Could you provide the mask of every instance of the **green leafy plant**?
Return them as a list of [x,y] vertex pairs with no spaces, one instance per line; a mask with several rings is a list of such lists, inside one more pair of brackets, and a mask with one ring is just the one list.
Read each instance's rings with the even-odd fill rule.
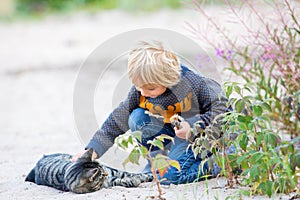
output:
[[[191,25],[189,26],[193,32],[213,46],[216,51],[217,56],[222,58],[228,65],[226,69],[234,74],[247,88],[251,89],[252,95],[262,101],[274,100],[270,107],[272,112],[268,113],[268,117],[272,119],[274,127],[282,134],[287,134],[293,137],[299,136],[300,118],[300,35],[300,23],[297,18],[297,14],[291,6],[290,1],[285,0],[283,4],[276,1],[266,6],[279,16],[277,23],[267,21],[268,18],[261,13],[252,1],[243,0],[241,6],[237,7],[232,3],[233,1],[226,0],[230,12],[235,18],[235,22],[240,24],[243,29],[247,31],[247,39],[243,38],[235,38],[225,31],[226,29],[220,25],[211,17],[207,14],[203,8],[201,3],[194,1],[197,9],[200,13],[207,17],[211,30],[208,32],[219,32],[221,36],[222,45],[212,42],[203,31]],[[252,29],[246,19],[243,19],[239,10],[245,7],[251,12],[251,17],[260,25],[260,29],[256,31]],[[236,43],[242,39],[245,44]],[[233,88],[228,87],[228,94]]]
[[160,185],[160,181],[158,178],[157,171],[161,177],[167,172],[168,168],[172,166],[180,170],[180,166],[178,161],[169,159],[166,155],[158,154],[154,157],[151,157],[150,153],[152,148],[156,147],[164,151],[164,146],[163,142],[166,140],[170,140],[173,142],[174,138],[163,134],[154,138],[154,139],[147,142],[150,146],[149,149],[139,143],[138,141],[141,141],[142,132],[136,131],[128,135],[122,135],[116,138],[115,142],[117,146],[125,150],[131,149],[129,155],[123,163],[123,166],[130,162],[135,164],[139,164],[139,161],[141,157],[148,159],[151,165],[151,171],[154,177],[157,186],[158,194],[159,199],[164,199],[162,196],[162,191]]
[[297,137],[289,141],[283,141],[278,134],[276,129],[273,129],[273,122],[269,117],[271,110],[271,104],[275,101],[262,101],[251,96],[243,96],[243,89],[235,89],[233,91],[240,95],[236,98],[230,98],[230,102],[234,105],[236,109],[224,118],[225,123],[223,129],[225,135],[235,132],[239,133],[235,140],[231,140],[227,139],[226,143],[235,145],[238,150],[233,156],[235,161],[236,167],[240,166],[243,171],[242,174],[242,184],[250,186],[253,193],[266,194],[270,197],[275,193],[279,192],[287,194],[296,190],[299,179],[299,172],[300,162],[295,158],[299,156],[298,145],[300,138]]
[[[248,95],[243,97],[243,91],[248,89],[243,88],[237,83],[226,82],[225,89],[228,93],[228,87],[234,86],[232,92],[236,93],[235,97],[228,100],[235,107],[234,111],[218,116],[222,124],[220,130],[220,122],[214,121],[212,125],[203,130],[197,126],[197,122],[194,126],[193,133],[198,136],[192,146],[195,154],[199,154],[204,160],[209,151],[213,153],[213,158],[222,169],[221,175],[228,177],[229,186],[233,188],[234,180],[238,175],[242,179],[238,183],[245,186],[250,186],[250,193],[266,194],[270,197],[276,193],[289,193],[298,190],[299,194],[300,166],[300,150],[298,146],[300,140],[300,136],[288,141],[282,141],[280,136],[272,128],[272,121],[269,117],[271,100],[267,102],[256,99]],[[237,151],[227,153],[227,149],[233,145]]]
[[[205,149],[213,153],[214,158],[223,169],[221,173],[229,178],[229,186],[233,188],[233,178],[239,175],[241,180],[240,184],[250,186],[250,194],[265,194],[270,197],[277,193],[288,193],[295,192],[300,196],[300,177],[299,173],[300,167],[300,140],[299,136],[300,132],[300,24],[298,20],[296,11],[288,0],[282,2],[274,1],[263,8],[271,9],[279,17],[277,23],[268,21],[268,17],[251,1],[246,0],[240,1],[238,5],[232,1],[226,0],[227,9],[234,18],[235,22],[240,24],[243,29],[247,31],[247,39],[239,37],[235,38],[211,16],[205,10],[201,1],[193,1],[196,8],[208,21],[210,28],[209,32],[218,32],[221,36],[222,45],[216,43],[209,38],[207,34],[195,26],[190,25],[191,31],[212,45],[216,52],[217,56],[222,58],[227,64],[226,70],[231,72],[237,82],[228,81],[224,83],[224,90],[229,100],[228,105],[234,110],[218,117],[222,118],[222,128],[223,136],[219,139],[215,138],[210,139],[214,125],[204,130],[195,129],[194,133],[200,135],[195,141],[194,150],[196,154],[203,151],[198,149]],[[260,30],[254,30],[241,14],[241,9],[248,9],[251,14],[250,18],[260,25]],[[236,152],[227,154],[225,149],[232,145],[236,148]],[[240,169],[242,170],[241,174],[234,173]],[[239,43],[243,39],[244,44]]]

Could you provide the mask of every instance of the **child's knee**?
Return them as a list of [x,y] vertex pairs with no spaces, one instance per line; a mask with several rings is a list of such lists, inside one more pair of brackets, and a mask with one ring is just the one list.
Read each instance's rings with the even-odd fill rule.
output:
[[162,177],[158,175],[158,178],[161,184],[166,185],[175,184],[179,184],[180,180],[180,171],[179,171],[174,167],[170,167],[168,170]]
[[[155,137],[164,133],[165,134],[172,136],[175,134],[173,129],[165,126],[164,122],[162,121],[157,120],[145,113],[145,110],[141,108],[136,108],[138,109],[133,110],[129,117],[128,122],[129,127],[132,132],[137,131],[141,131],[142,133],[141,140],[142,138],[141,144],[149,149],[150,145],[148,142],[149,140],[153,140]],[[171,141],[166,140],[163,145],[166,145]],[[153,146],[152,150],[157,150],[158,148]]]
[[139,130],[148,123],[151,122],[150,118],[146,113],[145,115],[145,110],[141,108],[136,108],[138,109],[133,110],[129,116],[128,123],[129,127],[131,131],[135,131]]

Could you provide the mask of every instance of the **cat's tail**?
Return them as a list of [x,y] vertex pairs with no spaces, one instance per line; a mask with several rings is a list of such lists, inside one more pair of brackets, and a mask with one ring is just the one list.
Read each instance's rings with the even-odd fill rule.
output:
[[25,180],[26,181],[35,183],[35,169],[32,169],[27,176]]

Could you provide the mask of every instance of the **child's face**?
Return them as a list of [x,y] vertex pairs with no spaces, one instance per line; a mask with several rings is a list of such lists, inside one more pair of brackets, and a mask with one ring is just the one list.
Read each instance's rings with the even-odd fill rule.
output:
[[139,86],[141,87],[136,86],[136,89],[141,92],[141,95],[146,97],[155,98],[162,94],[166,91],[167,88],[163,86],[152,84],[146,84],[142,86]]

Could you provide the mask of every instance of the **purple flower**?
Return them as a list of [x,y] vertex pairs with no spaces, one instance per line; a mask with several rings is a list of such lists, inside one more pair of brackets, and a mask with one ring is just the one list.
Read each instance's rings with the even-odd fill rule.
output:
[[275,60],[276,59],[276,55],[273,53],[266,53],[261,57],[262,61],[265,61],[270,59],[271,60]]
[[243,72],[248,72],[249,71],[251,67],[247,65],[246,65],[243,70],[245,71]]
[[228,50],[227,53],[226,58],[227,60],[231,60],[232,58],[232,50]]
[[225,51],[218,48],[216,48],[216,55],[219,57],[223,58],[227,60],[231,60],[232,59],[232,55],[233,51],[231,50],[229,50]]
[[223,56],[224,51],[219,49],[220,48],[216,48],[216,55],[220,57],[224,57]]
[[261,58],[263,61],[270,60],[268,59],[273,60],[277,58],[277,57],[275,53],[274,54],[275,50],[271,45],[264,45],[265,52],[264,53],[262,57]]

